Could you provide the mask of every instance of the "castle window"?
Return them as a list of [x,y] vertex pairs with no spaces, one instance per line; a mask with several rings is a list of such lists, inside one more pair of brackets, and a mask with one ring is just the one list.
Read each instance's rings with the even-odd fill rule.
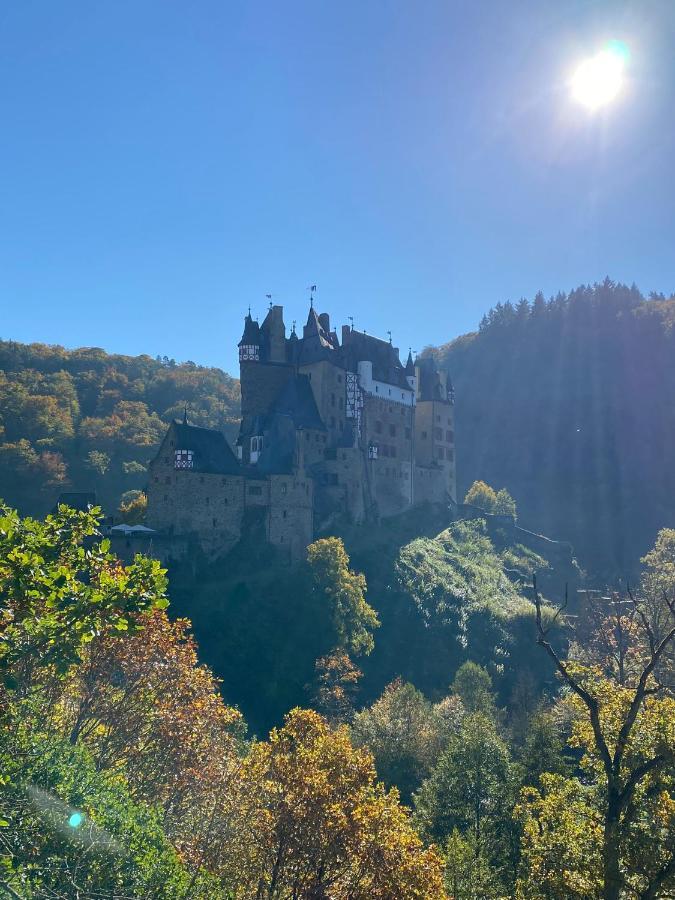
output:
[[287,517],[287,510],[283,510],[282,515],[283,519],[286,519]]
[[379,387],[377,384],[375,387],[376,393],[379,393]]
[[446,439],[448,443],[452,443],[454,440],[454,433],[451,429],[446,432]]
[[436,417],[438,422],[440,422],[441,418],[440,415],[437,415]]
[[452,449],[448,448],[446,450],[446,456],[448,460],[452,461],[454,457],[454,454]]
[[165,478],[165,482],[166,484],[170,484],[171,483],[171,479],[170,476],[166,476]]
[[170,441],[170,446],[173,447],[174,447],[175,442],[173,441],[174,440]]
[[154,478],[155,483],[158,483],[159,482],[159,478],[160,477],[156,476]]
[[391,395],[391,389],[388,389],[388,393],[390,397]]
[[381,448],[382,454],[385,458],[389,456],[389,446],[385,444],[383,444]]
[[378,445],[371,442],[368,447],[368,459],[378,459],[378,449],[379,451]]
[[259,352],[259,346],[255,345],[242,345],[239,349],[239,358],[240,362],[245,361],[258,361],[260,357]]
[[382,423],[381,421],[376,421],[375,424],[375,430],[378,434],[382,433],[383,428]]
[[288,488],[286,483],[282,483],[281,486],[281,493],[285,495],[287,492]]
[[263,487],[259,486],[252,485],[248,487],[248,494],[252,496],[262,496],[262,488]]
[[210,505],[210,498],[207,496],[205,499],[205,505],[208,506]]
[[335,407],[336,403],[336,397],[334,393],[331,393],[331,406],[334,407]]
[[212,520],[212,526],[215,528],[217,525],[217,519],[214,517]]
[[334,415],[330,417],[330,422],[331,428],[335,428],[336,423]]
[[256,436],[251,438],[250,449],[250,462],[253,464],[258,461],[259,455],[263,448],[263,436]]
[[394,424],[390,424],[389,427],[389,433],[392,437],[396,436],[396,427]]
[[339,405],[340,409],[343,409],[344,407],[344,398],[341,397],[339,400]]
[[406,439],[410,439],[411,437],[411,429],[408,427],[406,427],[405,430],[405,437]]
[[204,476],[200,476],[200,483],[204,484]]
[[174,469],[192,469],[194,464],[194,452],[191,450],[176,449],[174,453]]
[[422,431],[421,434],[422,439],[426,440],[427,438],[427,431]]
[[440,440],[442,440],[443,436],[443,433],[441,428],[437,427],[434,430],[434,435],[435,439]]
[[397,451],[395,446],[391,446],[390,449],[390,455],[395,458],[397,455]]
[[223,503],[225,504],[223,505],[228,505],[228,498],[224,498]]

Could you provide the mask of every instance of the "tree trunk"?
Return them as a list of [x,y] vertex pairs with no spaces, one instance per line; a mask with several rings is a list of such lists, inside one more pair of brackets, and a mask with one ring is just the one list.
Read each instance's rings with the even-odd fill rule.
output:
[[603,843],[603,879],[604,883],[603,900],[619,900],[621,891],[622,883],[620,868],[619,812],[617,798],[610,795],[605,820]]

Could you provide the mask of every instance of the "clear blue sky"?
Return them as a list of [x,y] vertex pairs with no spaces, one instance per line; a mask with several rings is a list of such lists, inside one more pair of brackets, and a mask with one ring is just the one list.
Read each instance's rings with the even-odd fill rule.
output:
[[[400,348],[444,341],[475,327],[483,312],[498,301],[566,289],[610,275],[648,290],[675,291],[675,3],[671,0],[532,0],[368,0],[237,2],[233,0],[117,0],[113,2],[22,0],[0,5],[0,335],[4,338],[102,347],[116,352],[162,354],[235,370],[235,347],[246,306],[263,315],[268,292],[287,308],[286,321],[307,316],[307,284],[318,283],[317,304],[340,323],[352,314],[358,327],[383,336],[389,328]],[[629,86],[615,104],[595,116],[570,101],[567,79],[575,64],[614,37],[630,46]]]

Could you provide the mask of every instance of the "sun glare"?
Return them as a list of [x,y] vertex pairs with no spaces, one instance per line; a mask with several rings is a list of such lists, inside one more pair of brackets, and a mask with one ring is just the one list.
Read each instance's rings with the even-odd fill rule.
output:
[[571,81],[572,94],[575,99],[590,110],[596,110],[606,105],[616,98],[623,86],[625,64],[628,57],[627,47],[619,41],[612,41],[595,56],[583,62],[576,70]]

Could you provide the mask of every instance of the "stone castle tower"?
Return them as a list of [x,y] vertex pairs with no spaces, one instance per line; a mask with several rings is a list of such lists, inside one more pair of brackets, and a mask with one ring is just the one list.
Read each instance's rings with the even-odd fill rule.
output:
[[247,314],[239,347],[242,419],[234,453],[220,432],[188,425],[187,418],[170,426],[155,460],[150,465],[148,492],[148,524],[177,544],[196,539],[208,554],[217,555],[232,549],[246,528],[257,522],[268,541],[299,559],[316,534],[341,518],[359,522],[395,515],[418,503],[456,501],[455,480],[453,391],[447,377],[429,358],[401,362],[398,349],[389,343],[343,325],[340,337],[331,327],[329,315],[310,308],[301,338],[293,328],[287,337],[282,306],[271,306],[261,326]]

